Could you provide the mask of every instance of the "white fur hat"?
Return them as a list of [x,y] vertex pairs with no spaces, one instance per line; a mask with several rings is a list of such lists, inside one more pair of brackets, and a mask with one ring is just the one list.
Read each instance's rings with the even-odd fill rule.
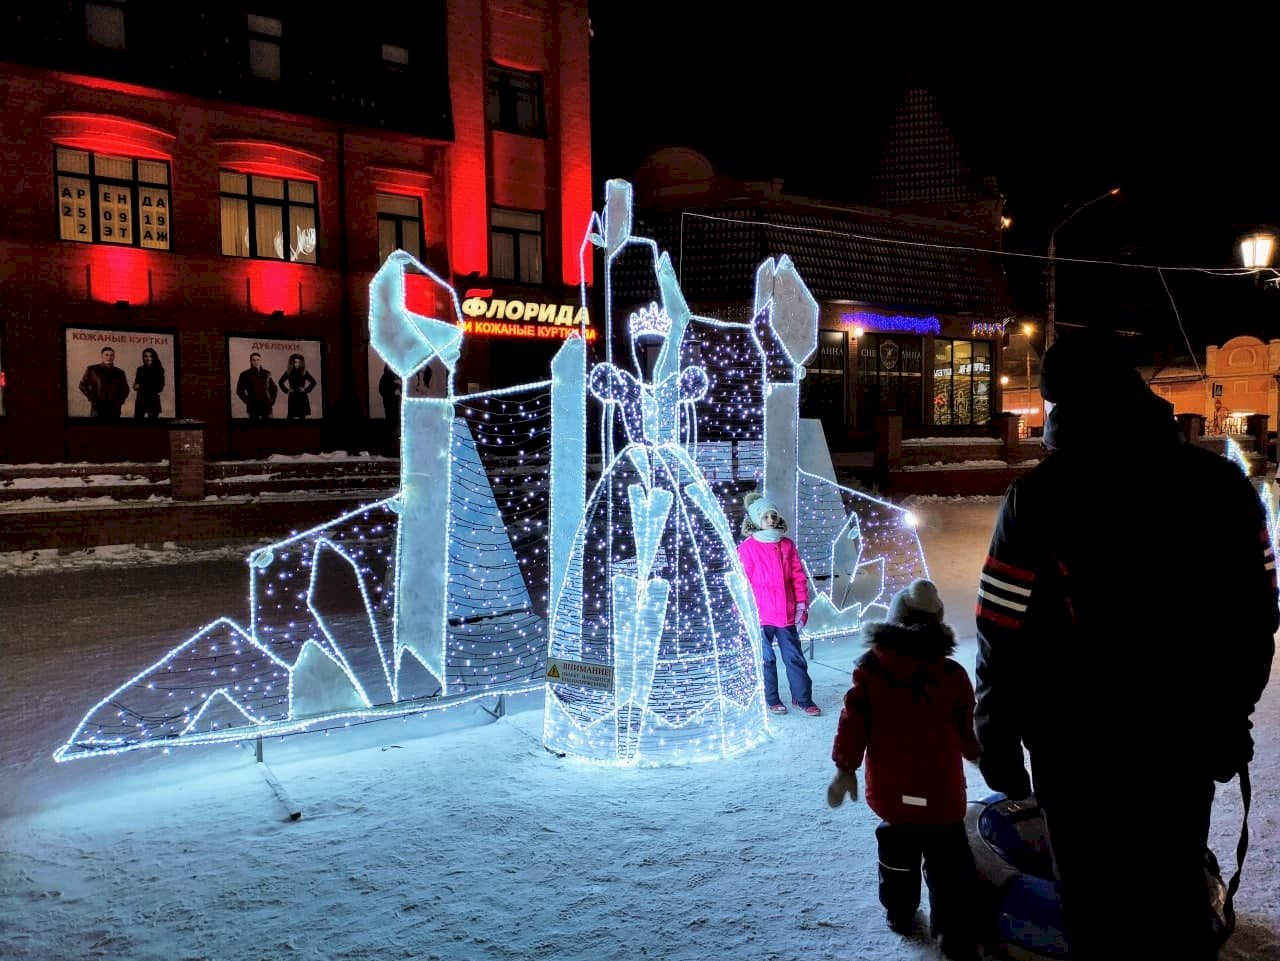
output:
[[941,623],[944,615],[944,606],[935,584],[927,579],[919,578],[914,580],[895,594],[890,602],[887,622],[900,625],[926,623]]

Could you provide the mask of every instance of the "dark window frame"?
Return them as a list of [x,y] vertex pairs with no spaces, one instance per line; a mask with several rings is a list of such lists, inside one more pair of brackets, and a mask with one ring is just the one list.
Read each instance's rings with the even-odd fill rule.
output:
[[[917,427],[926,425],[928,415],[925,410],[924,371],[926,342],[921,336],[894,331],[867,331],[854,339],[853,357],[849,371],[852,382],[854,413],[852,424],[859,430],[871,430],[876,414],[895,413],[902,416],[904,426]],[[892,343],[893,364],[886,366],[884,358],[886,354],[882,347],[887,341]],[[910,351],[919,351],[918,367],[908,367],[906,354]],[[893,401],[888,407],[882,402],[887,397]]]
[[[282,18],[258,13],[247,12],[245,22],[245,46],[246,66],[249,76],[254,79],[273,83],[282,81],[284,77],[284,22]],[[255,42],[261,45],[275,47],[278,66],[277,76],[266,76],[254,71],[253,46]],[[279,33],[273,33],[261,30],[255,30],[251,24],[254,18],[279,25]]]
[[[403,45],[383,41],[380,45],[380,59],[383,70],[396,74],[405,74],[410,71],[412,64],[412,57],[410,48]],[[404,55],[403,61],[387,56],[397,51],[403,51]]]
[[[85,28],[85,38],[88,45],[93,48],[100,50],[112,50],[122,52],[128,50],[128,30],[129,24],[128,7],[124,0],[88,0],[84,4]],[[109,44],[94,36],[94,32],[90,25],[90,9],[95,7],[118,12],[120,16],[121,41],[119,45]]]
[[[489,63],[486,74],[486,95],[485,108],[487,121],[492,130],[521,135],[542,138],[546,136],[545,99],[543,78],[541,74]],[[520,105],[522,95],[527,95],[534,115],[530,122],[522,123],[520,119]]]
[[[377,197],[386,196],[393,196],[414,201],[417,205],[418,213],[416,217],[377,210],[377,220],[379,227],[379,238],[381,234],[381,224],[385,222],[393,224],[395,232],[395,249],[405,250],[404,239],[406,226],[411,224],[416,227],[418,258],[423,261],[425,254],[425,236],[422,198],[411,194],[396,194],[386,191],[378,191],[375,198],[375,207],[377,203]],[[380,251],[379,262],[385,260]]]
[[[173,222],[172,169],[170,161],[123,154],[112,154],[55,144],[53,159],[55,198],[55,212],[58,222],[56,233],[58,240],[123,248],[127,247],[159,252],[173,252]],[[61,229],[61,206],[64,200],[59,196],[58,183],[61,176],[89,180],[90,220],[93,236],[83,240],[73,237],[63,237]],[[128,244],[101,238],[100,202],[102,186],[127,187],[131,192],[130,213],[133,219],[133,235]],[[142,246],[141,191],[143,190],[164,190],[169,222],[166,226],[168,235],[166,247]],[[97,174],[97,159],[101,156],[130,160],[132,177],[130,180]],[[58,150],[66,150],[86,154],[89,159],[89,173],[59,168],[58,163]],[[149,163],[164,164],[167,182],[161,183],[141,180],[138,171],[139,160]]]
[[[822,329],[818,331],[818,346],[806,367],[806,375],[800,382],[801,416],[819,418],[828,429],[844,431],[848,421],[849,331]],[[838,349],[839,367],[824,366],[833,358],[824,357],[824,349],[828,346]]]
[[[219,168],[219,199],[226,198],[247,201],[246,221],[249,226],[249,253],[243,256],[223,250],[222,255],[239,259],[265,260],[283,263],[294,263],[306,266],[318,266],[319,256],[313,261],[295,260],[287,256],[288,238],[293,236],[289,212],[294,207],[307,208],[311,211],[317,242],[321,232],[319,216],[319,184],[312,180],[264,175],[255,175],[227,168]],[[268,255],[259,252],[255,210],[257,206],[275,207],[281,211],[281,230],[284,243],[284,255],[277,257],[273,249]],[[280,181],[282,185],[282,198],[258,196],[253,193],[254,178]],[[242,194],[223,189],[221,182],[221,173],[228,173],[246,177],[246,193]],[[290,199],[289,188],[291,184],[309,184],[313,190],[311,203]]]
[[[495,207],[491,208],[490,230],[490,267],[492,279],[509,281],[515,283],[537,286],[543,286],[546,282],[546,221],[543,211],[512,208]],[[493,237],[498,234],[510,236],[512,240],[513,254],[514,276],[499,275],[494,270],[492,251]],[[520,248],[520,238],[532,235],[538,237],[539,253],[539,276],[535,279],[524,279],[523,275]],[[492,214],[499,211],[528,215],[537,215],[540,229],[536,232],[515,227],[493,225]]]

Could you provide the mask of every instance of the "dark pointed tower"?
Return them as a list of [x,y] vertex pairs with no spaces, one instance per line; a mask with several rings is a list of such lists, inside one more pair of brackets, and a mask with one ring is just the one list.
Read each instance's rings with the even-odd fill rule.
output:
[[934,95],[924,86],[913,85],[906,88],[881,143],[878,162],[870,184],[872,205],[888,209],[906,209],[940,219],[953,220],[993,230],[998,234],[1003,202],[993,178],[973,174],[955,134]]

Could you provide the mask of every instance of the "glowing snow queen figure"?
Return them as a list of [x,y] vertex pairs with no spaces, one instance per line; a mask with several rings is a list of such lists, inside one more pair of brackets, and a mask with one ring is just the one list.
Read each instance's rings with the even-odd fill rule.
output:
[[[628,441],[608,465],[589,499],[569,554],[566,578],[553,614],[544,742],[548,748],[592,760],[624,764],[656,764],[726,756],[745,750],[765,737],[765,715],[757,660],[758,642],[754,603],[738,564],[735,543],[722,509],[687,447],[695,436],[694,404],[706,394],[709,379],[701,366],[680,367],[680,344],[690,316],[665,254],[656,266],[665,309],[653,305],[632,314],[628,322],[635,374],[607,361],[593,367],[589,390],[605,407],[605,434],[620,416]],[[646,381],[634,347],[639,337],[664,339],[651,379]],[[607,678],[612,667],[612,685],[574,682],[593,674]]]

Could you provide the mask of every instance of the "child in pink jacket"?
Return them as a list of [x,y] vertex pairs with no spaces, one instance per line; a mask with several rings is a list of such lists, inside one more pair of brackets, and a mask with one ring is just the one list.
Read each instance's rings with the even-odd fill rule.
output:
[[813,717],[821,716],[821,709],[812,701],[812,683],[799,642],[798,627],[806,623],[808,602],[807,579],[794,542],[784,534],[786,525],[773,504],[755,491],[746,495],[747,515],[744,519],[743,532],[746,538],[738,547],[740,560],[755,597],[763,633],[762,668],[766,704],[771,712],[784,715],[787,710],[780,697],[773,643],[777,643],[785,667],[793,705]]

